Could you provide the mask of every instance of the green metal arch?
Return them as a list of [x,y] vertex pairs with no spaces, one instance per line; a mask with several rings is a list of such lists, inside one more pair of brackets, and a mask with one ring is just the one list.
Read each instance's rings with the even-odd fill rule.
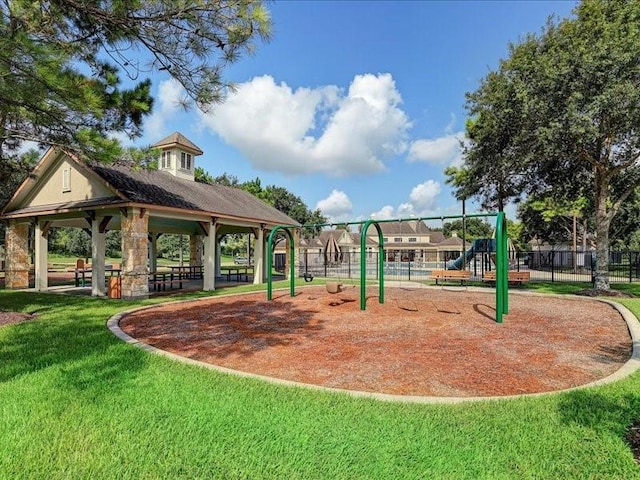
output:
[[271,232],[268,238],[267,247],[267,300],[272,301],[272,292],[273,288],[272,281],[273,253],[273,242],[276,234],[281,230],[285,232],[289,241],[290,249],[290,295],[291,297],[295,296],[295,252],[294,239],[289,227],[280,225],[277,225]]
[[366,234],[370,225],[374,225],[378,233],[379,245],[378,263],[379,273],[379,303],[384,304],[384,264],[383,260],[384,256],[384,240],[381,228],[376,220],[370,219],[363,224],[360,241],[361,242],[360,249],[361,256],[360,263],[361,272],[360,273],[360,310],[366,310]]
[[503,314],[508,314],[508,250],[507,227],[506,217],[504,212],[498,212],[496,222],[496,323],[502,323]]

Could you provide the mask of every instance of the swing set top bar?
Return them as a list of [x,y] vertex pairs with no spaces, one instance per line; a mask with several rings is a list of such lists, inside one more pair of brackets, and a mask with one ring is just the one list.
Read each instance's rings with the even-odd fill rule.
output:
[[500,212],[489,212],[485,213],[476,213],[456,215],[433,216],[421,217],[413,217],[393,219],[375,219],[373,218],[361,221],[353,222],[338,222],[315,224],[306,224],[302,225],[302,228],[307,227],[319,227],[343,225],[363,225],[368,222],[385,223],[393,223],[413,221],[432,220],[445,220],[465,218],[492,217],[497,217]]

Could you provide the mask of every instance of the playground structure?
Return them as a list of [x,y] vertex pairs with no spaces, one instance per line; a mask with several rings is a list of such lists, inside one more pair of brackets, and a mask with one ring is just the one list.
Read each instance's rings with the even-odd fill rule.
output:
[[475,256],[479,252],[496,252],[496,244],[495,239],[485,238],[474,240],[472,246],[462,255],[455,260],[451,260],[446,263],[446,268],[449,270],[458,270],[462,269],[464,264],[468,264]]
[[[360,266],[360,310],[366,310],[367,269],[366,264],[366,235],[369,228],[373,225],[378,235],[378,242],[380,254],[377,259],[376,274],[378,281],[378,300],[380,304],[384,304],[384,290],[385,276],[383,260],[385,243],[380,224],[384,223],[410,221],[460,219],[480,217],[496,217],[495,235],[496,295],[496,322],[501,324],[503,315],[508,313],[508,282],[507,275],[508,267],[506,218],[503,211],[495,213],[488,213],[402,219],[377,220],[371,219],[361,222],[350,222],[346,225],[361,225]],[[273,297],[272,271],[273,263],[273,250],[276,237],[280,233],[284,233],[288,241],[290,259],[295,257],[295,250],[294,239],[290,227],[281,225],[275,227],[270,233],[267,243],[267,300],[271,301]],[[290,295],[295,297],[295,266],[292,260],[289,265]],[[327,226],[331,224],[321,224],[317,225],[308,225],[308,227],[320,227]]]

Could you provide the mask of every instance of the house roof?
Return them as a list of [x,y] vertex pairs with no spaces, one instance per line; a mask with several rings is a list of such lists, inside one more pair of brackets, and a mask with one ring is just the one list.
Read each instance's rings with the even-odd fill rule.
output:
[[379,224],[384,236],[409,236],[413,235],[420,236],[429,236],[430,239],[429,244],[435,245],[440,243],[446,239],[441,231],[431,230],[423,220],[409,220],[408,221],[388,222],[383,222]]
[[152,147],[156,148],[171,147],[178,146],[191,151],[196,155],[201,155],[204,153],[201,149],[179,132],[175,132],[170,135],[164,138],[152,145]]
[[[438,243],[438,246],[452,246],[459,247],[463,245],[463,240],[459,237],[451,237],[446,239],[445,239]],[[466,242],[466,248],[470,247],[471,245],[470,243]]]
[[216,184],[206,184],[176,177],[168,173],[155,170],[145,170],[135,171],[123,166],[93,164],[88,167],[131,202],[196,211],[201,211],[215,216],[234,217],[259,220],[274,224],[299,225],[295,220],[247,192],[237,188]]

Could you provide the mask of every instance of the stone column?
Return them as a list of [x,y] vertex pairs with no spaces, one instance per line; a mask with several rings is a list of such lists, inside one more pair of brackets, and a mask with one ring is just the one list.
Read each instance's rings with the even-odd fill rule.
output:
[[6,232],[5,245],[5,285],[7,289],[20,289],[29,287],[29,254],[28,245],[29,223],[18,223],[14,220],[9,220]]
[[204,245],[201,235],[190,235],[190,259],[189,264],[192,266],[200,266],[202,265]]
[[203,268],[204,272],[203,287],[203,291],[211,291],[215,290],[216,257],[217,247],[216,249],[217,239],[217,224],[214,222],[210,222],[208,226],[208,234],[205,238],[204,245],[204,263]]
[[35,235],[34,239],[35,259],[34,263],[35,277],[35,289],[39,291],[46,291],[48,288],[48,267],[47,263],[48,251],[48,225],[45,221],[37,220],[35,226]]
[[293,229],[291,233],[292,233],[294,247],[293,258],[291,258],[290,251],[291,248],[288,237],[286,243],[286,266],[285,277],[290,280],[290,274],[291,262],[293,262],[294,268],[297,276],[299,271],[300,251],[300,229]]
[[128,299],[149,298],[147,258],[148,250],[148,210],[138,208],[128,208],[121,220],[122,250],[122,265],[121,280],[122,298]]
[[95,217],[91,223],[91,236],[92,258],[92,277],[91,288],[93,296],[106,296],[105,273],[105,232],[100,230],[100,225],[103,221],[103,217]]
[[300,259],[301,251],[301,231],[299,228],[295,228],[292,232],[294,240],[294,260],[293,258],[295,268],[296,276],[299,276],[301,268],[301,257]]
[[264,257],[265,259],[264,250],[264,231],[262,226],[258,227],[260,228],[255,229],[256,237],[254,252],[254,273],[253,284],[260,284],[264,283]]

